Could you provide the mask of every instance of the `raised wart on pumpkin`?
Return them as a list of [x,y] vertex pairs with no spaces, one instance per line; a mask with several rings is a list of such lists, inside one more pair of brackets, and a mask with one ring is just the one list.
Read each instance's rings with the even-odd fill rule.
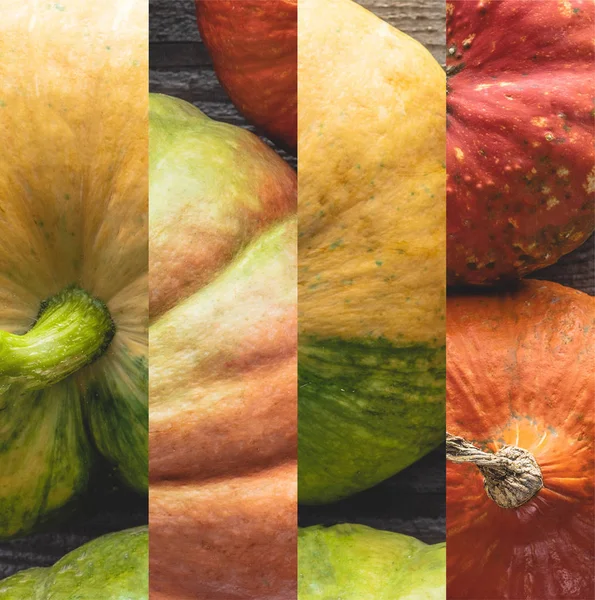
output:
[[511,82],[500,82],[496,83],[488,83],[478,84],[475,88],[476,91],[481,91],[495,86],[500,87],[507,87],[513,85],[515,85]]
[[586,182],[583,187],[584,187],[588,194],[595,193],[595,168],[594,166],[589,174],[588,174]]
[[568,0],[559,0],[558,5],[559,12],[564,16],[569,18],[572,14],[572,5],[570,1]]

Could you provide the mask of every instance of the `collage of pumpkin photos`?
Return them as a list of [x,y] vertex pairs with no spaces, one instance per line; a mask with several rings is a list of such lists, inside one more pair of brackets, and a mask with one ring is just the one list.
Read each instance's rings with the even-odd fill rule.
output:
[[595,0],[0,0],[0,600],[595,600]]

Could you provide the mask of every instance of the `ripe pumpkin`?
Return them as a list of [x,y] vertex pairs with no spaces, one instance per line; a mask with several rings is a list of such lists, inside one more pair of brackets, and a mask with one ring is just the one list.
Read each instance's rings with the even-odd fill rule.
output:
[[413,463],[444,439],[445,352],[445,271],[444,72],[424,47],[350,0],[301,0],[299,7],[299,273],[299,499],[305,503],[330,502],[368,488]]
[[218,79],[239,111],[273,140],[295,153],[297,133],[297,0],[201,0],[195,0],[199,29],[203,40],[212,58]]
[[108,534],[89,542],[65,556],[50,568],[35,568],[22,571],[0,582],[0,600],[44,600],[57,599],[96,600],[100,597],[111,600],[148,600],[148,538],[147,527],[139,527],[120,532]]
[[518,508],[501,508],[484,493],[482,476],[474,465],[447,464],[447,487],[448,598],[459,599],[585,599],[594,597],[594,428],[595,300],[583,293],[553,283],[527,280],[516,290],[502,295],[454,297],[448,299],[447,430],[492,453],[508,444],[530,451],[540,468],[544,487]]
[[524,276],[537,269],[551,264],[580,245],[594,229],[595,172],[593,99],[595,95],[593,31],[595,24],[595,6],[592,1],[530,2],[523,0],[507,0],[502,2],[455,0],[447,2],[448,131],[447,136],[448,283],[485,284]]
[[114,465],[126,483],[143,492],[147,487],[147,217],[147,44],[145,3],[90,3],[76,0],[67,4],[16,5],[4,14],[0,44],[1,63],[0,128],[5,146],[0,158],[0,406],[0,538],[23,534],[48,518],[86,486],[90,464],[97,450]]
[[400,598],[411,600],[443,600],[445,596],[446,543],[427,545],[412,537],[392,532],[376,530],[362,525],[342,524],[327,528],[316,526],[301,529],[299,533],[299,600],[324,600],[331,599],[352,600],[394,600]]
[[150,279],[151,285],[150,368],[150,541],[151,599],[197,598],[206,600],[251,598],[282,600],[296,595],[296,353],[296,177],[292,169],[251,132],[211,120],[192,105],[171,97],[155,95],[150,98]]

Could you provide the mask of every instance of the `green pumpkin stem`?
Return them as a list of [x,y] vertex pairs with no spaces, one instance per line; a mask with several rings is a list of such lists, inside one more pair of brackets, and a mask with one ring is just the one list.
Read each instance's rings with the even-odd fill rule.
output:
[[57,383],[98,358],[105,352],[115,333],[115,326],[105,304],[78,287],[71,286],[42,303],[37,319],[30,330],[21,336],[0,330],[0,393],[32,391],[42,389]]

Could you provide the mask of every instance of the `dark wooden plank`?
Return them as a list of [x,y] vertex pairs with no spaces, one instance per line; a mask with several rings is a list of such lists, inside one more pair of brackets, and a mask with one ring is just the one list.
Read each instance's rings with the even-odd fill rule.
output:
[[168,42],[151,44],[149,50],[149,60],[152,71],[163,69],[168,69],[189,68],[193,69],[210,68],[212,63],[203,43],[199,41],[196,42]]
[[106,469],[95,474],[90,489],[77,503],[75,509],[62,515],[62,521],[47,526],[47,531],[7,541],[0,542],[0,580],[24,569],[36,566],[50,566],[67,553],[85,543],[106,533],[117,531],[148,523],[148,501],[146,496],[142,496],[121,487],[110,471]]
[[150,19],[149,20],[149,39],[150,43],[162,42],[189,42],[198,41],[200,38],[197,28],[196,21],[195,9],[193,0],[149,0]]
[[580,290],[592,296],[595,296],[595,235],[592,235],[587,241],[574,251],[563,257],[555,264],[549,267],[540,270],[531,275],[531,278],[552,281]]
[[[170,69],[150,70],[150,88],[152,92],[165,93],[193,102],[208,102],[213,106],[220,105],[220,113],[238,114],[217,80],[211,66],[200,69]],[[245,122],[243,118],[238,115],[239,120]]]

